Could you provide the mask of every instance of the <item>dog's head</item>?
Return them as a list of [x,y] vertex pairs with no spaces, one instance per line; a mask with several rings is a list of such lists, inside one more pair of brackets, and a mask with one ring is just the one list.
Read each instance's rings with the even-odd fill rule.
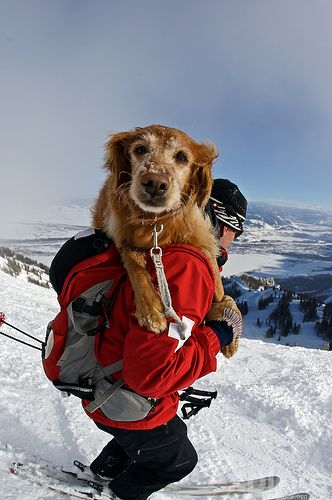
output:
[[204,207],[208,200],[212,186],[212,164],[217,156],[217,151],[214,145],[206,143],[198,143],[182,131],[176,129],[158,125],[152,125],[144,128],[137,128],[133,130],[112,135],[106,146],[105,166],[111,173],[114,196],[118,196],[122,203],[134,203],[144,212],[158,214],[171,211],[189,203]]

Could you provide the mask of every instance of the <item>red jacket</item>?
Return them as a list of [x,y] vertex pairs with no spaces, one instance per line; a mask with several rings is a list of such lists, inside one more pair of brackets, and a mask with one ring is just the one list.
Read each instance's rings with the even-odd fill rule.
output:
[[[114,380],[123,377],[127,386],[141,395],[158,399],[155,410],[150,412],[144,420],[133,422],[116,422],[109,419],[99,410],[87,415],[102,424],[119,428],[132,429],[151,429],[168,421],[176,414],[178,405],[178,391],[187,387],[205,375],[216,370],[216,356],[220,349],[219,340],[210,328],[201,325],[210,307],[214,295],[215,281],[211,266],[207,258],[199,251],[193,247],[182,245],[174,245],[163,250],[163,262],[174,309],[180,317],[185,316],[194,321],[191,335],[177,351],[178,341],[168,335],[168,329],[160,335],[148,332],[139,326],[134,314],[135,309],[133,291],[128,277],[120,286],[116,301],[110,319],[111,328],[104,331],[96,356],[101,366],[106,366],[123,358],[123,370],[114,375]],[[147,253],[148,269],[154,283],[156,283],[156,274],[150,257]],[[120,260],[117,250],[113,247],[112,258]],[[83,401],[84,408],[89,401]]]

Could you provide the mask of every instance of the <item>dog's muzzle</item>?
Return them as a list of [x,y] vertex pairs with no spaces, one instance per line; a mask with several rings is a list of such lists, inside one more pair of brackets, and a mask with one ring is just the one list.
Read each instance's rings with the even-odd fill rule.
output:
[[165,195],[169,188],[169,181],[165,176],[148,173],[142,176],[141,181],[141,185],[143,189],[152,199],[155,198],[160,197]]
[[167,206],[167,197],[170,187],[170,182],[165,176],[158,174],[147,173],[141,177],[140,182],[141,192],[140,201],[148,206],[157,207]]

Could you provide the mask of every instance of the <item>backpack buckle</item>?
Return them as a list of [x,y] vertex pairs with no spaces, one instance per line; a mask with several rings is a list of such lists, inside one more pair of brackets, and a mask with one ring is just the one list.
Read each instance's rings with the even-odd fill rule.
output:
[[87,300],[80,296],[72,303],[72,307],[75,312],[87,314],[90,316],[98,316],[102,314],[103,310],[103,308],[101,302],[95,301],[94,300],[92,304],[91,305],[87,304]]

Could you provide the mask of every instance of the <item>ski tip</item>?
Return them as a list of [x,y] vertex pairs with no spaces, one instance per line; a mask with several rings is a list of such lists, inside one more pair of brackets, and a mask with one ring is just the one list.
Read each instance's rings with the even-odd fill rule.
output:
[[309,500],[310,498],[310,494],[306,493],[299,493],[295,494],[292,494],[280,497],[276,497],[269,500]]
[[[247,485],[258,486],[264,486],[264,489],[268,489],[273,488],[278,485],[280,481],[280,477],[278,476],[267,476],[259,478],[240,481],[232,482],[224,484],[230,484]],[[214,483],[210,484],[213,486],[217,486],[221,483]]]
[[206,495],[215,496],[225,494],[235,494],[254,493],[267,491],[273,489],[280,482],[280,478],[277,476],[266,476],[260,478],[242,481],[237,481],[222,483],[196,484],[170,485],[165,488],[165,492],[172,494],[197,496]]
[[257,488],[263,490],[261,491],[266,491],[275,488],[280,482],[280,477],[278,476],[267,476],[258,479],[248,480],[247,483],[249,488],[250,483],[251,484],[254,491]]
[[275,488],[279,483],[280,481],[280,477],[278,476],[265,476],[267,477],[262,477],[257,479],[247,480],[248,481],[239,482],[239,485],[244,484],[248,485],[248,488],[251,484],[254,489],[256,488],[260,488],[264,490],[267,490]]
[[23,465],[22,463],[14,462],[9,466],[9,471],[14,474],[17,474],[18,468]]

